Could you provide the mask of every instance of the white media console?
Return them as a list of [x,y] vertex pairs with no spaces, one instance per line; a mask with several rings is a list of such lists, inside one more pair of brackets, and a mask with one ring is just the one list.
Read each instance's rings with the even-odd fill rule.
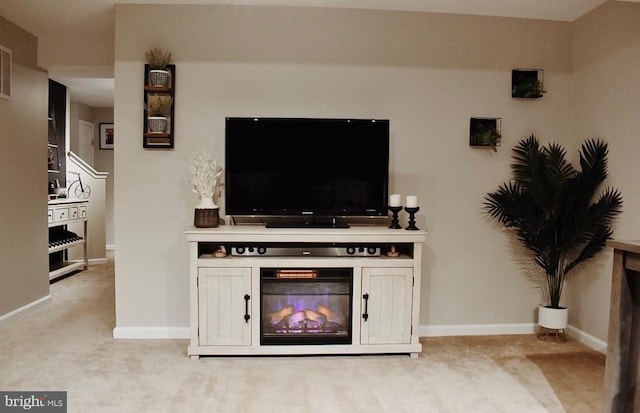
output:
[[[195,359],[205,355],[302,355],[325,354],[375,354],[402,353],[417,357],[422,350],[418,335],[422,248],[426,235],[426,231],[394,229],[378,226],[355,226],[344,229],[297,229],[267,228],[257,225],[234,225],[207,229],[196,228],[185,231],[189,247],[190,285],[190,319],[191,333],[188,355]],[[277,332],[273,334],[275,341],[266,338],[270,320],[274,320],[273,312],[264,311],[267,299],[264,273],[283,275],[284,288],[299,284],[305,287],[305,296],[318,287],[311,284],[319,273],[347,272],[350,298],[340,298],[349,303],[347,325],[336,333],[335,342],[298,342],[296,333],[288,334],[289,341],[277,342]],[[312,309],[295,310],[293,305],[283,307],[278,313],[291,309],[288,314],[296,311],[303,316],[286,323],[303,322],[306,329],[319,319],[330,325],[338,317],[324,306],[318,304]],[[305,286],[305,274],[309,275],[309,286]],[[303,278],[290,281],[301,273]],[[267,282],[276,281],[276,275]],[[284,318],[275,318],[282,323]]]

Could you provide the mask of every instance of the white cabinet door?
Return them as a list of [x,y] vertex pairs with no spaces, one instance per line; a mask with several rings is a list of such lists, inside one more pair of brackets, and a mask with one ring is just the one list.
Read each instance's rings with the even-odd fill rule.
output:
[[411,337],[411,319],[413,272],[412,268],[362,268],[362,279],[361,314],[361,344],[387,344],[410,343]]
[[199,268],[198,273],[199,317],[199,337],[200,345],[251,345],[251,325],[252,321],[251,314],[251,268]]

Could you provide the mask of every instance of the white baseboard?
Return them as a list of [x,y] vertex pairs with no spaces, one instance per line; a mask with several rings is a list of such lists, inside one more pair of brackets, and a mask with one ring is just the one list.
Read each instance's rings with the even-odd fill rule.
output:
[[[537,323],[524,323],[522,324],[494,324],[472,325],[451,325],[419,326],[419,336],[424,337],[449,336],[470,335],[491,335],[524,334],[535,334]],[[607,343],[574,327],[570,325],[567,328],[566,334],[588,347],[596,351],[606,354]]]
[[190,339],[190,327],[115,327],[113,330],[113,337],[117,339]]
[[[469,335],[488,335],[511,334],[535,334],[535,324],[530,324],[506,324],[484,325],[462,325],[440,326],[421,326],[419,329],[419,336],[446,336]],[[113,330],[113,338],[134,339],[190,338],[190,327],[115,327]]]
[[39,305],[52,299],[51,295],[47,295],[26,305],[21,307],[1,316],[0,317],[0,322],[7,319],[12,317],[22,312]]
[[594,350],[604,354],[606,354],[607,350],[607,343],[570,325],[567,328],[567,334],[578,341]]
[[[98,258],[88,259],[88,265],[99,265],[106,264],[108,261],[106,257],[104,258]],[[80,260],[74,259],[76,260],[71,260],[68,262],[79,263],[80,263],[84,260]]]
[[446,325],[420,326],[419,331],[419,336],[448,336],[471,335],[489,335],[512,334],[534,334],[536,324],[532,323],[523,323],[519,324],[493,324],[471,325]]

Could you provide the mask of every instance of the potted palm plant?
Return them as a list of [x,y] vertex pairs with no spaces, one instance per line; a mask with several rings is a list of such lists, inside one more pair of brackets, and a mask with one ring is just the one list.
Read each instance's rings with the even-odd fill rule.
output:
[[164,133],[167,128],[168,119],[171,114],[171,108],[173,101],[172,96],[165,94],[148,94],[146,106],[149,132],[152,133]]
[[160,87],[165,87],[168,83],[170,73],[167,68],[171,61],[172,53],[156,47],[145,52],[145,57],[150,68],[149,75],[149,81],[151,86]]
[[[613,235],[612,224],[616,216],[621,213],[623,200],[619,190],[610,187],[599,193],[598,189],[608,175],[607,170],[608,145],[601,140],[589,139],[583,143],[579,152],[580,169],[576,169],[566,158],[566,150],[554,142],[542,147],[534,135],[518,143],[513,150],[512,175],[511,180],[499,186],[497,190],[486,195],[483,206],[489,215],[507,228],[511,229],[524,248],[532,254],[533,261],[543,274],[541,286],[546,303],[539,307],[538,326],[559,330],[566,328],[567,309],[561,305],[563,287],[568,275],[581,263],[591,258],[605,247],[606,242]],[[547,310],[560,310],[563,314],[559,323],[547,317]]]

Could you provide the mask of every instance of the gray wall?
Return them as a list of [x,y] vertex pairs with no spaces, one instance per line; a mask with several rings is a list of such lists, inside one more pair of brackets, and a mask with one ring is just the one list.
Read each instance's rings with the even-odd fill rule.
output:
[[113,207],[114,209],[113,194],[114,171],[113,164],[113,150],[101,150],[99,147],[99,127],[100,123],[113,123],[113,108],[92,107],[74,101],[73,91],[71,91],[70,96],[71,103],[70,108],[70,149],[79,155],[78,128],[78,120],[81,119],[93,123],[95,128],[94,145],[94,164],[92,165],[97,171],[109,173],[106,182],[106,191],[105,196],[106,200],[104,221],[107,249],[113,249],[114,245],[113,216]]
[[[579,141],[592,137],[604,138],[609,144],[609,164],[610,180],[606,183],[620,189],[624,198],[624,211],[619,220],[614,237],[624,240],[640,238],[640,184],[640,170],[637,166],[640,149],[640,138],[637,125],[640,112],[640,88],[638,78],[640,67],[640,3],[609,2],[575,22],[572,26],[573,105],[574,113],[572,128],[575,139]],[[570,302],[571,324],[580,330],[605,340],[607,335],[611,273],[612,249],[607,249],[602,255],[578,271],[571,280],[568,296]]]
[[0,317],[46,297],[49,293],[48,268],[47,189],[47,130],[48,78],[46,73],[38,69],[36,64],[37,41],[35,37],[0,17],[0,44],[13,50],[13,67],[12,98],[8,100],[0,99],[0,140],[2,147],[0,156]]
[[[196,200],[188,188],[187,158],[201,147],[223,162],[224,115],[389,117],[392,123],[391,191],[420,196],[418,226],[429,231],[425,254],[421,314],[422,333],[507,332],[533,323],[539,295],[520,275],[506,236],[480,213],[481,197],[509,177],[510,147],[533,132],[544,141],[557,140],[574,153],[585,138],[598,135],[610,143],[611,184],[623,190],[626,208],[616,232],[617,239],[636,238],[639,232],[640,170],[633,168],[640,144],[635,132],[639,93],[633,74],[639,72],[639,4],[610,2],[572,23],[484,17],[357,10],[206,6],[116,6],[116,122],[119,140],[114,155],[115,186],[114,243],[119,244],[116,265],[117,328],[149,331],[156,336],[182,335],[189,323],[187,257],[183,231],[191,225]],[[0,18],[0,37],[14,50],[16,85],[22,85],[9,102],[0,100],[1,137],[16,150],[2,152],[0,170],[18,178],[2,181],[2,193],[22,194],[22,198],[1,197],[1,232],[16,234],[11,244],[0,236],[0,314],[46,296],[46,198],[24,188],[46,187],[46,169],[33,159],[45,159],[46,127],[46,76],[36,70],[33,60],[36,39]],[[171,151],[143,151],[141,141],[144,51],[157,46],[172,50],[177,67],[176,148]],[[606,340],[611,264],[609,250],[571,279],[566,300],[570,306],[570,323],[598,344]],[[513,67],[544,67],[547,95],[533,103],[510,99],[509,74]],[[503,142],[497,153],[468,148],[468,118],[474,116],[494,116],[503,118]],[[53,61],[62,55],[47,47]],[[153,29],[159,25],[167,29],[160,33]]]
[[[429,231],[425,249],[420,320],[423,334],[470,332],[475,325],[487,333],[532,327],[539,296],[521,275],[508,252],[506,236],[488,223],[481,211],[482,197],[509,176],[510,147],[533,132],[543,139],[559,139],[572,145],[571,23],[473,16],[363,10],[278,7],[118,5],[116,9],[115,118],[119,140],[115,152],[115,203],[117,335],[150,331],[170,336],[183,334],[189,323],[187,248],[183,231],[191,226],[196,199],[188,184],[187,159],[201,147],[224,163],[224,116],[383,117],[391,120],[391,192],[419,195],[421,209],[416,225]],[[172,50],[176,67],[175,150],[143,150],[141,143],[144,52],[154,46]],[[517,67],[543,67],[549,93],[535,101],[513,100],[510,94],[511,69]],[[469,148],[469,118],[479,116],[503,118],[503,141],[497,152]]]

